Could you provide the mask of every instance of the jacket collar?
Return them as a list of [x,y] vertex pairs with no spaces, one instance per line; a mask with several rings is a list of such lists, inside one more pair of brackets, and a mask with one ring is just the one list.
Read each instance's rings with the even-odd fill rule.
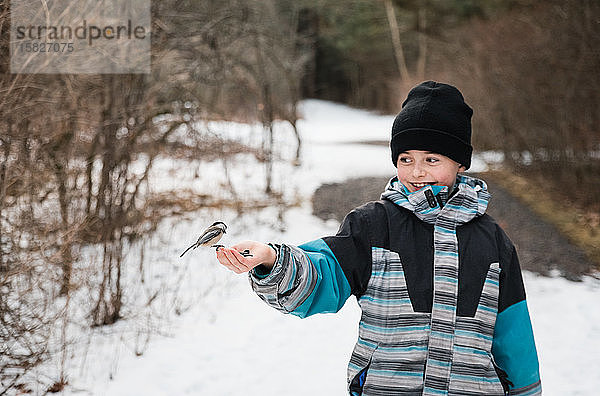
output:
[[449,215],[453,212],[457,225],[465,223],[485,213],[491,196],[484,181],[478,178],[462,175],[458,175],[451,195],[448,191],[448,187],[428,186],[410,194],[398,180],[396,176],[390,180],[381,196],[382,199],[386,199],[412,212],[421,220],[434,225],[442,211]]

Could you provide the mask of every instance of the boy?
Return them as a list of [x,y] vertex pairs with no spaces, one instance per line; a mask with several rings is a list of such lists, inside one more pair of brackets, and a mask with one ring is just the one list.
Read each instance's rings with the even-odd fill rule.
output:
[[[316,313],[337,312],[351,294],[355,295],[362,310],[358,339],[348,367],[348,388],[351,395],[541,395],[537,355],[516,250],[500,227],[485,212],[490,196],[483,180],[457,174],[469,168],[471,160],[471,109],[454,86],[428,81],[411,90],[392,126],[391,153],[398,175],[391,179],[380,201],[367,203],[349,213],[335,236],[325,237],[299,246],[264,244],[248,240],[216,252],[218,261],[236,273],[248,272],[253,289],[268,304],[283,312],[305,317]],[[244,257],[238,252],[248,248],[254,257]]]

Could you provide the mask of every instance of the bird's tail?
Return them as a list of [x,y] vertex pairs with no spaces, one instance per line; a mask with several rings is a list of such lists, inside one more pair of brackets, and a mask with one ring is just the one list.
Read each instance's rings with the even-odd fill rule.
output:
[[180,257],[184,257],[182,256],[186,253],[196,245],[194,244],[193,244],[185,250],[180,256]]

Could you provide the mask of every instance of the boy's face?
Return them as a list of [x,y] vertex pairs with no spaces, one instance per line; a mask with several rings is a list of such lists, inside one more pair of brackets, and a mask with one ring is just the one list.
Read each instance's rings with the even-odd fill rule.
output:
[[455,182],[457,173],[467,169],[453,160],[443,155],[427,151],[413,150],[409,150],[401,153],[398,157],[397,170],[398,180],[407,188],[409,192],[414,192],[427,185],[438,185],[452,187]]

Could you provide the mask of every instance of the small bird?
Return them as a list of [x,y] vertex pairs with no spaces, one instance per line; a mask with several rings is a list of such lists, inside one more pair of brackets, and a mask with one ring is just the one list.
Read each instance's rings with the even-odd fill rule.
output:
[[180,256],[181,257],[191,249],[195,249],[200,246],[222,247],[224,245],[215,245],[221,238],[226,232],[227,227],[226,224],[220,221],[217,221],[207,228],[198,239],[198,240],[184,251]]
[[[222,245],[216,244],[226,232],[227,227],[226,224],[220,221],[217,221],[207,228],[198,239],[198,240],[184,251],[180,256],[181,257],[191,249],[195,249],[200,246],[208,246],[218,248],[224,246]],[[252,257],[248,249],[247,249],[239,253],[245,257]]]

